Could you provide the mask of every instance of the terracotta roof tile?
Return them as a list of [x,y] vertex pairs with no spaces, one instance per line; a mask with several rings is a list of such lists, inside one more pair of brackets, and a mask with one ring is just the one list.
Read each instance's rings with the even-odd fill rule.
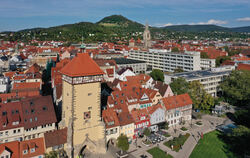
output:
[[81,53],[83,54],[77,54],[77,56],[70,61],[67,65],[63,67],[61,71],[62,73],[63,74],[72,77],[85,76],[100,75],[104,74],[104,73],[96,63],[90,58],[88,54],[87,54]]
[[173,96],[165,98],[162,98],[163,104],[164,104],[166,109],[168,110],[177,108],[192,104],[192,101],[189,95],[186,93],[187,94],[176,95],[178,96]]
[[45,133],[44,136],[46,148],[52,147],[64,144],[67,142],[67,128],[63,128],[65,129],[61,129],[50,132]]

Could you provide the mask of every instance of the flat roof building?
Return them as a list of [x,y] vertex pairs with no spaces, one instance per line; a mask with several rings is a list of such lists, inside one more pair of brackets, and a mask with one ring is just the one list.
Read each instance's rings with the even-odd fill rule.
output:
[[218,89],[219,84],[227,77],[225,76],[229,76],[232,70],[236,69],[235,68],[234,66],[222,66],[224,67],[212,68],[208,70],[201,70],[197,71],[187,72],[172,74],[165,75],[165,83],[170,84],[173,80],[178,78],[182,78],[186,79],[187,82],[195,81],[199,81],[203,86],[205,91],[210,94],[214,97],[216,97],[219,90]]
[[131,67],[134,73],[138,74],[142,73],[146,73],[147,67],[147,63],[144,61],[131,59],[121,58],[114,58],[115,61],[119,69],[128,68],[126,67]]
[[189,51],[181,52],[171,52],[171,50],[163,49],[151,49],[147,50],[130,50],[128,59],[132,59],[139,60],[147,62],[148,65],[152,66],[153,69],[159,69],[166,72],[174,72],[177,68],[181,68],[185,71],[194,71],[199,70],[201,69],[200,64],[200,52],[193,52]]

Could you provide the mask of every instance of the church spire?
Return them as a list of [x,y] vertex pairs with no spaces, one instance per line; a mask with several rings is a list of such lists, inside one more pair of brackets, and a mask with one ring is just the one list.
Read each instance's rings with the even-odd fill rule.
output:
[[151,35],[150,34],[148,22],[146,20],[145,29],[143,35],[144,47],[147,48],[151,47]]

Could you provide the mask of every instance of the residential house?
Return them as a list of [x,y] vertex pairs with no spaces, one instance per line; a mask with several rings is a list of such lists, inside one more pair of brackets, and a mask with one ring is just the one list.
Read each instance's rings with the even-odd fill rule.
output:
[[173,96],[165,98],[162,99],[162,102],[165,107],[166,111],[166,120],[169,124],[169,126],[178,125],[187,121],[191,120],[192,114],[192,101],[189,95],[186,93],[187,94],[176,95],[178,96]]
[[154,131],[155,132],[159,130],[159,124],[164,123],[166,121],[165,114],[165,110],[162,106],[161,104],[158,104],[147,108],[148,112],[150,116],[150,122],[151,126],[150,127],[151,131]]

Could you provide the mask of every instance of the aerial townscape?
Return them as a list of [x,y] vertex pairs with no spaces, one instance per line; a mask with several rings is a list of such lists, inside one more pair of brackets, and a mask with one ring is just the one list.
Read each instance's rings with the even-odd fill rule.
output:
[[[164,26],[150,25],[146,18],[145,25],[129,19],[121,15],[109,15],[96,22],[82,22],[55,26],[27,28],[10,31],[0,25],[0,158],[190,158],[250,158],[250,26],[244,26],[231,27],[224,25],[223,21],[182,25],[169,24]],[[250,21],[250,17],[245,17],[237,21]]]

